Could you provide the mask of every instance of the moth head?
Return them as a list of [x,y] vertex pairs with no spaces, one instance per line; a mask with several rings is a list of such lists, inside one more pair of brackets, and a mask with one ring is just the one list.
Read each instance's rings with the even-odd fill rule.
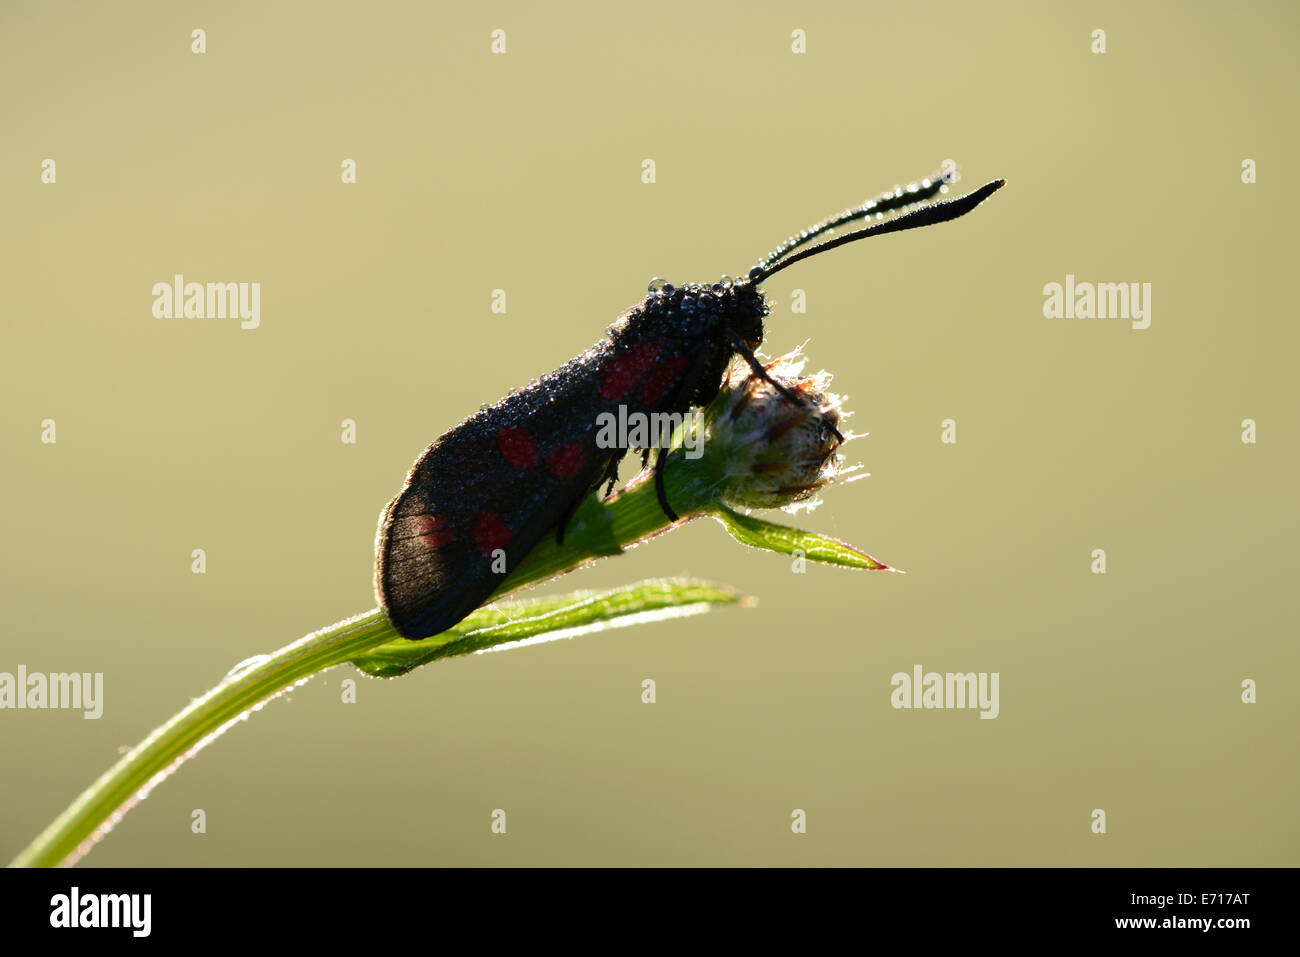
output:
[[764,339],[764,327],[763,320],[770,312],[765,296],[756,284],[743,280],[730,283],[727,322],[728,327],[740,337],[751,351],[757,350]]

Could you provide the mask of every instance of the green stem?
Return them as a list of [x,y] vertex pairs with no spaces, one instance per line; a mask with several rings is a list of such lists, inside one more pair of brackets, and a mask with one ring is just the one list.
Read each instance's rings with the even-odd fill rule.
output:
[[195,700],[114,764],[9,864],[14,867],[46,867],[75,862],[92,847],[142,795],[140,790],[153,787],[240,717],[281,690],[324,669],[350,660],[353,656],[392,635],[391,627],[380,609],[373,610],[296,641],[251,667],[228,677],[201,698]]
[[[15,867],[44,867],[76,863],[144,796],[188,759],[239,720],[288,687],[326,669],[352,660],[368,650],[398,637],[378,607],[300,639],[274,653],[232,673],[205,695],[195,700],[116,762],[9,864]],[[664,530],[670,525],[659,506],[650,473],[645,473],[605,504],[590,500],[575,518],[562,546],[550,539],[536,547],[526,560],[505,579],[492,599],[585,565]],[[666,476],[668,497],[678,514],[689,518],[704,511],[713,501],[715,475],[709,457],[690,461],[675,451]]]

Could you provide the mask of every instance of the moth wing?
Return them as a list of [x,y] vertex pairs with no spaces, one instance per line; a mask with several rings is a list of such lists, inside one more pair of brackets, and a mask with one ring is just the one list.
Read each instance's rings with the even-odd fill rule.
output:
[[381,519],[376,546],[376,593],[395,630],[409,639],[424,638],[448,629],[482,604],[546,534],[554,532],[560,520],[601,482],[618,450],[597,448],[595,428],[546,422],[550,415],[524,418],[517,427],[496,427],[470,419],[440,438],[415,463],[401,492],[389,503]]

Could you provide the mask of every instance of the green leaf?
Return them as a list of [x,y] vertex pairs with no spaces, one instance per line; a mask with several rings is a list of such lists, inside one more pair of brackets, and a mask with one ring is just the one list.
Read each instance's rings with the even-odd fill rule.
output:
[[856,548],[834,538],[803,530],[769,522],[751,515],[742,514],[724,506],[718,506],[711,513],[737,542],[752,547],[787,554],[802,553],[808,560],[846,567],[873,570],[898,571]]
[[526,640],[549,641],[625,625],[706,612],[710,605],[742,602],[742,596],[732,588],[715,583],[685,579],[648,580],[606,592],[586,591],[559,596],[507,602],[479,609],[448,631],[421,641],[393,640],[370,649],[351,661],[361,671],[374,677],[397,677],[434,660],[501,647]]

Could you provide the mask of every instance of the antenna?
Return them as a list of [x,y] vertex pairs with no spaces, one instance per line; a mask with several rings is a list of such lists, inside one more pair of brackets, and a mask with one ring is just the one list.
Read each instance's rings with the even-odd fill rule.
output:
[[763,260],[770,266],[794,249],[825,233],[854,220],[872,217],[883,218],[883,214],[924,202],[944,191],[947,184],[956,182],[958,175],[955,167],[951,167],[946,175],[941,173],[904,187],[897,186],[860,205],[834,215],[790,237]]
[[[1000,179],[988,183],[976,190],[957,198],[922,206],[890,219],[878,222],[825,241],[795,254],[788,255],[795,247],[837,226],[885,210],[880,200],[849,210],[814,227],[777,250],[775,257],[788,257],[775,261],[770,257],[750,270],[748,276],[751,283],[758,284],[794,263],[845,244],[877,235],[942,223],[959,217],[973,210],[1007,181]],[[905,190],[901,197],[895,191],[893,208],[906,204],[902,201],[909,195]],[[917,194],[930,188],[929,197],[937,193],[943,183],[929,187],[918,187]],[[918,201],[913,193],[910,202]]]

